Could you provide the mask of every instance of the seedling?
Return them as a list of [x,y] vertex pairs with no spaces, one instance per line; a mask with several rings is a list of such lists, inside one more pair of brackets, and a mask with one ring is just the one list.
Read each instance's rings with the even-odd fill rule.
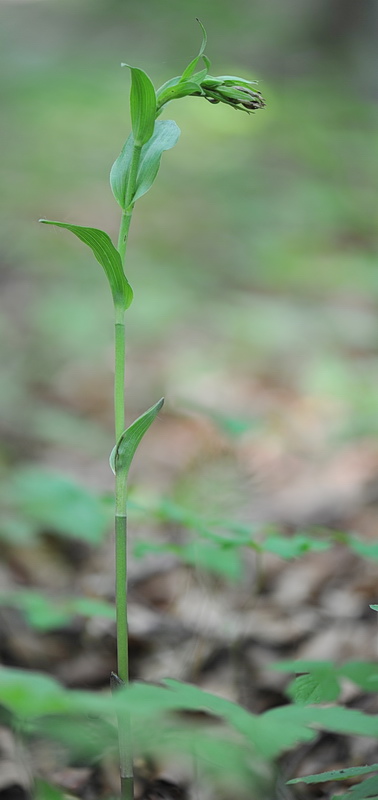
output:
[[[213,104],[223,103],[248,113],[264,107],[264,99],[252,81],[232,75],[214,77],[209,74],[210,62],[205,53],[207,38],[204,26],[200,23],[203,36],[199,53],[188,65],[182,74],[168,81],[156,91],[148,75],[141,69],[128,65],[131,75],[130,108],[132,131],[111,170],[110,177],[112,192],[122,211],[117,248],[107,233],[99,229],[43,219],[41,222],[67,229],[89,246],[107,276],[114,304],[115,338],[115,375],[114,390],[115,444],[110,459],[111,467],[115,475],[116,592],[117,646],[117,674],[113,675],[112,686],[127,684],[129,679],[128,656],[127,580],[127,481],[132,459],[141,440],[162,407],[163,398],[157,402],[129,426],[125,429],[125,314],[133,299],[133,292],[124,271],[129,231],[135,204],[151,187],[158,173],[163,152],[172,148],[177,142],[180,130],[174,121],[158,119],[167,104],[174,100],[188,96],[204,98]],[[120,774],[123,800],[133,799],[132,747],[130,726],[123,716],[119,721]],[[197,71],[201,61],[203,66]]]

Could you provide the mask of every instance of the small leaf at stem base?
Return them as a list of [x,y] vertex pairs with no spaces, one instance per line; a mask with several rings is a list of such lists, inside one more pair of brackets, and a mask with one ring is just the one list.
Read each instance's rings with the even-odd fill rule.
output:
[[144,435],[151,425],[164,403],[164,398],[161,398],[155,405],[150,408],[134,421],[122,434],[112,451],[110,457],[110,465],[114,474],[123,474],[126,480],[133,457],[140,442]]

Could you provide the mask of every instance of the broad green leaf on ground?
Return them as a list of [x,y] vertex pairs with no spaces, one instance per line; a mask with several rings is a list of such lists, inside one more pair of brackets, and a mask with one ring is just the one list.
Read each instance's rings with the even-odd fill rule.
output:
[[361,540],[355,536],[350,535],[348,538],[348,544],[351,549],[359,555],[365,558],[370,558],[378,561],[378,542],[365,542]]
[[299,676],[291,682],[287,690],[288,695],[298,704],[312,704],[328,702],[332,702],[338,699],[340,692],[340,685],[333,671],[323,670],[320,669],[309,674]]
[[12,476],[8,485],[8,495],[13,504],[24,517],[39,525],[40,528],[48,529],[61,535],[79,539],[95,545],[102,542],[106,533],[109,522],[109,513],[101,499],[92,494],[86,489],[67,477],[34,467],[24,467],[16,471]]
[[114,474],[122,474],[126,479],[130,468],[133,457],[141,440],[153,422],[164,403],[164,398],[161,398],[155,405],[150,408],[134,421],[122,434],[119,440],[113,449],[110,458],[110,464]]
[[357,735],[378,738],[378,717],[354,710],[337,707],[328,707],[293,705],[276,707],[261,715],[262,728],[260,732],[260,742],[263,743],[263,735],[265,726],[265,755],[272,758],[301,741],[311,740],[316,735],[316,728],[350,735]]
[[[130,203],[134,203],[147,192],[151,187],[158,173],[163,152],[172,148],[178,140],[181,131],[173,120],[160,120],[155,123],[153,135],[142,148],[137,174],[135,191]],[[130,134],[119,156],[113,164],[110,174],[111,187],[115,198],[121,207],[125,209],[125,200],[132,156],[134,143],[134,136]]]
[[376,771],[378,771],[378,763],[359,767],[354,767],[337,770],[333,770],[326,772],[305,776],[302,776],[288,781],[288,784],[294,784],[302,782],[309,784],[338,780],[340,781],[348,779],[351,777],[357,777],[361,775]]
[[330,548],[332,544],[328,541],[318,539],[313,536],[304,534],[295,534],[290,537],[277,534],[270,534],[262,542],[262,550],[274,553],[284,559],[288,559],[296,558],[308,552],[321,552]]
[[294,702],[300,704],[307,704],[328,702],[332,702],[336,700],[340,693],[340,686],[338,677],[339,671],[337,667],[330,661],[299,661],[278,662],[272,665],[272,668],[281,671],[301,673],[305,673],[294,679],[289,685],[287,692]]
[[89,759],[93,764],[93,759],[102,759],[109,752],[115,753],[117,749],[117,734],[116,727],[108,720],[98,717],[74,714],[61,715],[53,713],[38,720],[38,735],[48,741],[56,741],[64,745],[65,750],[76,763],[81,762],[88,763]]
[[66,795],[59,789],[46,781],[41,779],[37,779],[34,783],[34,794],[35,800],[66,800]]
[[143,70],[131,66],[127,64],[121,66],[128,66],[131,72],[130,110],[133,134],[136,146],[142,146],[152,137],[156,115],[156,96],[154,87],[149,77]]
[[50,676],[40,673],[36,673],[21,669],[1,668],[0,673],[0,703],[22,718],[32,718],[47,713],[57,713],[66,711],[65,691],[59,683]]
[[86,691],[69,690],[65,688],[49,675],[27,670],[3,667],[0,670],[0,704],[4,706],[22,719],[36,719],[47,714],[78,715],[94,714],[103,717],[114,713],[116,708],[113,698],[109,695]]
[[174,555],[184,563],[189,564],[197,568],[212,572],[230,580],[236,581],[240,579],[242,572],[242,566],[241,559],[237,551],[233,549],[219,547],[199,541],[181,545],[170,543],[163,543],[145,542],[139,541],[134,546],[133,553],[135,557],[141,558],[152,553],[157,554],[170,553]]
[[378,796],[378,776],[373,776],[349,788],[349,790],[345,793],[337,796],[338,800],[364,800],[368,798],[375,800]]
[[79,226],[45,219],[41,219],[40,222],[69,230],[91,249],[96,259],[103,268],[107,277],[111,290],[115,306],[126,310],[131,304],[133,297],[133,291],[125,276],[120,255],[107,233],[99,229]]
[[29,624],[36,629],[42,631],[53,630],[68,624],[77,615],[88,617],[105,617],[109,619],[115,619],[115,610],[112,604],[98,599],[87,597],[49,597],[35,590],[22,589],[12,592],[0,594],[0,603],[5,606],[15,607],[23,612]]
[[289,693],[297,702],[312,703],[334,701],[337,697],[336,688],[339,684],[339,678],[344,677],[348,678],[366,691],[378,691],[378,667],[374,662],[356,661],[350,661],[338,666],[329,661],[314,661],[299,660],[279,662],[272,665],[272,669],[288,672],[305,673],[310,674],[302,675],[290,684]]
[[339,670],[340,674],[348,678],[366,691],[374,692],[378,691],[378,664],[373,662],[357,661],[350,661],[342,665]]
[[242,565],[240,556],[235,548],[222,547],[206,542],[198,541],[194,541],[180,546],[179,555],[184,562],[204,570],[218,574],[232,581],[237,581],[241,579],[242,571]]

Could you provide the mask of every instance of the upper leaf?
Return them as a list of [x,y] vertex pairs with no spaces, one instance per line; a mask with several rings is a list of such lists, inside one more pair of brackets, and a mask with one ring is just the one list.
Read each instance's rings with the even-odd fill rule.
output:
[[[171,149],[176,143],[180,134],[180,130],[174,121],[170,120],[156,121],[153,135],[146,144],[142,147],[136,182],[136,190],[131,202],[133,203],[147,192],[151,187],[157,175],[160,165],[162,154],[165,150]],[[119,156],[113,164],[110,175],[111,188],[116,199],[122,208],[125,208],[125,199],[134,142],[134,136],[130,134]]]
[[114,474],[122,474],[126,480],[133,457],[138,446],[141,440],[162,407],[165,399],[161,398],[155,405],[150,408],[134,421],[122,434],[119,440],[113,449],[110,458],[110,465]]
[[91,248],[92,252],[105,271],[112,293],[115,306],[123,308],[125,311],[130,305],[133,298],[133,291],[125,276],[120,255],[107,233],[99,229],[84,227],[45,219],[41,219],[40,222],[64,228],[70,231]]
[[207,42],[207,34],[205,28],[201,22],[197,17],[197,21],[201,27],[203,36],[201,46],[198,55],[191,61],[182,74],[180,81],[181,82],[188,80],[193,74],[196,68],[199,61],[203,55]]
[[149,77],[143,70],[125,64],[122,66],[128,66],[131,72],[132,82],[130,96],[130,110],[133,134],[136,146],[142,146],[152,137],[156,115],[156,96],[154,87]]
[[172,120],[156,121],[153,135],[142,149],[140,162],[137,176],[136,191],[133,199],[134,202],[142,196],[149,190],[157,175],[160,165],[162,153],[174,147],[177,142],[180,135],[180,130],[176,123]]

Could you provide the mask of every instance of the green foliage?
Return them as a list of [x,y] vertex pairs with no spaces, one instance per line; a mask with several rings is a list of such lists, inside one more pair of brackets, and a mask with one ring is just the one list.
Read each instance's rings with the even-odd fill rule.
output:
[[161,409],[165,398],[161,398],[155,405],[150,408],[134,421],[122,434],[119,440],[113,449],[110,458],[110,465],[114,474],[121,475],[124,480],[126,480],[136,450],[140,442]]
[[[373,772],[378,771],[378,764],[334,770],[322,773],[305,776],[288,781],[289,784],[296,784],[302,782],[309,784],[320,783],[332,781],[343,781]],[[373,776],[353,786],[344,794],[339,794],[332,796],[346,800],[365,800],[365,798],[372,798],[378,796],[378,776]]]
[[296,784],[302,782],[309,784],[325,782],[333,780],[346,780],[353,777],[357,777],[371,772],[378,771],[378,764],[373,764],[365,766],[339,769],[307,776],[304,776],[290,780],[287,784]]
[[[155,123],[153,135],[142,147],[137,173],[134,192],[130,200],[132,204],[145,194],[151,187],[158,173],[163,152],[172,148],[177,142],[181,131],[173,120],[159,120]],[[119,156],[113,164],[110,174],[111,187],[115,198],[121,207],[125,210],[125,203],[131,164],[135,142],[133,134],[130,134]]]
[[142,70],[126,64],[122,66],[128,66],[131,72],[132,79],[130,97],[130,109],[132,128],[135,144],[138,148],[146,144],[153,135],[156,112],[156,99],[154,87],[148,75]]
[[46,781],[40,779],[35,782],[34,788],[34,792],[35,800],[65,800],[66,795],[60,790],[56,787]]
[[208,572],[217,574],[231,581],[239,581],[242,576],[242,564],[240,555],[235,548],[231,548],[226,546],[222,547],[218,545],[197,540],[186,544],[177,544],[169,543],[159,544],[144,542],[139,542],[134,545],[133,552],[137,558],[141,558],[152,553],[154,554],[171,553],[179,558],[182,562]]
[[64,228],[70,231],[86,244],[90,247],[95,257],[103,268],[107,277],[111,290],[115,306],[125,311],[130,305],[133,298],[133,293],[124,273],[121,259],[119,253],[114,246],[108,234],[101,230],[43,219],[39,219],[40,222]]
[[340,679],[347,678],[352,681],[366,691],[378,691],[378,668],[376,664],[363,661],[351,661],[338,666],[329,661],[314,661],[299,660],[295,661],[279,662],[271,666],[275,669],[288,672],[307,673],[294,680],[288,687],[288,693],[296,703],[316,703],[331,702],[337,700],[341,690]]
[[316,552],[321,552],[327,550],[332,546],[332,542],[323,538],[318,538],[314,535],[302,533],[294,534],[291,536],[286,536],[277,531],[273,533],[268,532],[261,545],[263,551],[271,552],[286,560],[297,558],[307,553]]
[[10,515],[21,528],[24,533],[25,542],[41,531],[49,531],[63,536],[81,540],[96,546],[102,542],[107,531],[110,520],[109,511],[102,500],[71,479],[44,469],[27,466],[14,471],[4,488],[4,493]]
[[40,631],[52,630],[69,624],[75,616],[92,617],[100,616],[115,620],[115,610],[113,605],[104,601],[88,597],[49,597],[35,590],[19,589],[19,590],[0,594],[0,603],[5,606],[15,607],[22,611],[31,626]]
[[198,55],[192,60],[183,72],[180,79],[180,83],[183,83],[192,77],[198,63],[203,56],[207,43],[207,34],[205,28],[201,22],[197,17],[197,21],[201,27],[202,33],[202,41]]

